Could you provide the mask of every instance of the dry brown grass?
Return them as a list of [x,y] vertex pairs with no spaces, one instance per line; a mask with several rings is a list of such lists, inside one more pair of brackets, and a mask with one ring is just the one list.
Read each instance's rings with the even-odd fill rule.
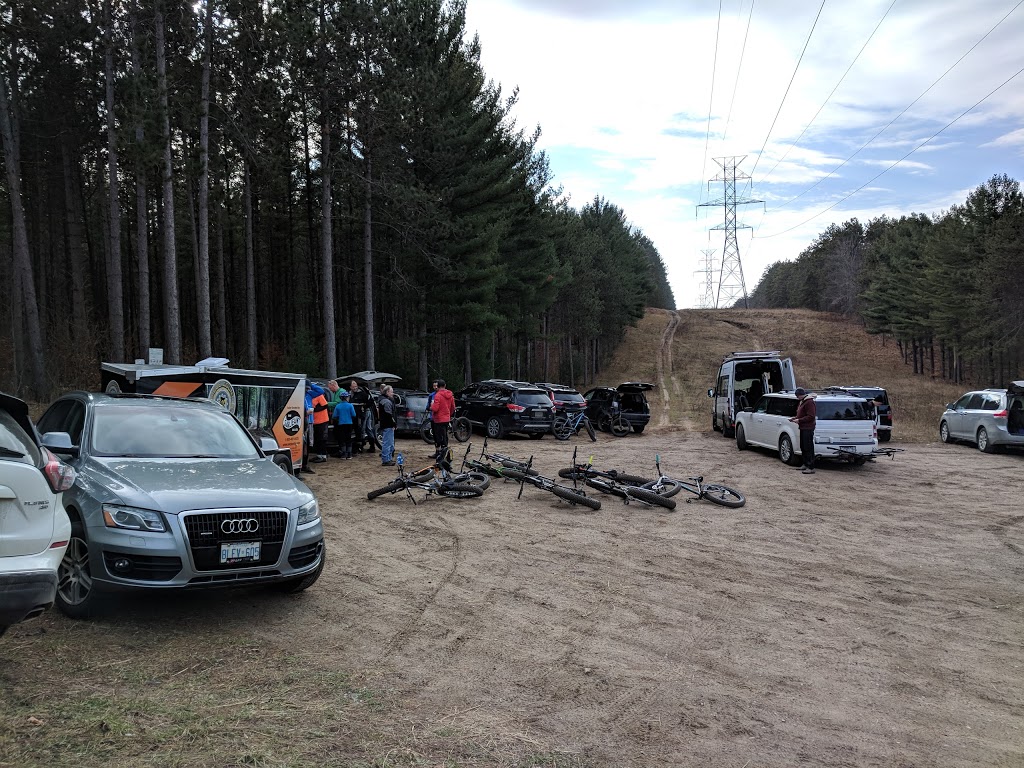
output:
[[967,388],[913,373],[911,365],[905,364],[894,341],[867,333],[859,323],[841,316],[804,310],[681,310],[671,349],[672,368],[658,381],[656,360],[663,332],[672,314],[666,310],[650,309],[636,327],[627,330],[626,339],[599,378],[602,383],[612,384],[631,379],[647,378],[669,392],[667,403],[662,391],[651,393],[652,425],[667,424],[672,427],[710,431],[710,403],[705,392],[712,387],[722,358],[734,350],[775,349],[792,358],[798,384],[810,388],[841,384],[883,386],[888,390],[894,413],[894,441],[931,442],[937,439],[937,422],[945,404],[962,394]]

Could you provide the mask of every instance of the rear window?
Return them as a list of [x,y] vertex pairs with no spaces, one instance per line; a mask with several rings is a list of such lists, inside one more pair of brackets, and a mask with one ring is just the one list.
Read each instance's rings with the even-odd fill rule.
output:
[[867,403],[859,400],[828,400],[824,401],[820,399],[816,401],[817,420],[874,420],[873,411],[869,411]]
[[40,452],[34,441],[6,410],[0,410],[0,460],[21,462],[35,466],[40,466],[42,462]]
[[540,406],[551,407],[552,403],[548,396],[542,392],[538,391],[518,391],[516,398],[517,404],[521,405]]
[[407,408],[411,410],[418,411],[426,410],[428,401],[428,395],[406,395],[404,399],[404,403]]
[[553,393],[553,399],[558,402],[566,402],[583,404],[585,400],[582,395],[576,392],[561,392],[557,391]]
[[888,399],[886,390],[874,388],[848,388],[848,391],[856,396],[871,400],[875,400],[882,404],[888,405]]

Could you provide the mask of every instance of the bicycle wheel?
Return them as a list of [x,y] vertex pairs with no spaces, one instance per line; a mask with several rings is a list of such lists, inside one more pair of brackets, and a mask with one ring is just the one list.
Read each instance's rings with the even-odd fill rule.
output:
[[601,503],[599,499],[591,498],[577,491],[567,488],[557,486],[549,489],[552,493],[565,501],[573,505],[579,504],[598,511],[601,507]]
[[472,426],[468,418],[464,417],[456,417],[451,422],[452,433],[456,440],[461,443],[467,442],[472,435]]
[[730,487],[719,484],[708,484],[703,487],[702,492],[702,497],[713,503],[732,508],[738,508],[744,506],[745,502],[745,498],[742,493]]
[[422,423],[420,430],[420,434],[423,441],[431,445],[434,445],[432,429],[432,424],[429,420]]
[[475,471],[471,471],[456,475],[452,478],[452,482],[459,484],[468,484],[478,487],[482,490],[489,488],[491,481],[487,474]]
[[629,434],[631,430],[629,423],[620,415],[611,418],[610,427],[612,434],[617,437],[623,437]]
[[560,469],[557,473],[559,477],[567,479],[584,480],[589,476],[587,471],[574,467],[570,467],[568,468]]
[[452,483],[450,484],[443,484],[438,487],[436,492],[442,496],[456,498],[465,498],[478,497],[483,495],[483,490],[477,486],[468,484],[458,483]]
[[552,431],[557,440],[566,441],[572,436],[573,431],[568,415],[561,414],[555,418],[552,427]]
[[676,480],[666,479],[652,482],[642,485],[643,489],[652,491],[661,496],[668,498],[676,495],[683,487],[682,483]]
[[395,480],[384,487],[373,490],[367,493],[368,500],[372,500],[386,493],[394,493],[404,489],[407,485],[401,480]]
[[535,476],[539,475],[539,471],[527,467],[525,463],[505,460],[507,461],[502,461],[502,466],[508,469],[516,471],[526,475]]
[[596,432],[589,418],[584,417],[583,424],[592,442],[596,442],[597,440]]
[[636,487],[627,489],[627,497],[631,499],[636,499],[651,505],[662,507],[669,510],[674,510],[676,505],[675,500],[658,494],[652,491]]

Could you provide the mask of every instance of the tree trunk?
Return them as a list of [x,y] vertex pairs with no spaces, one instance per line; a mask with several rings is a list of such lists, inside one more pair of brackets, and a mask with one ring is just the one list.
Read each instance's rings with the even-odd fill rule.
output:
[[0,134],[3,146],[8,195],[10,199],[12,215],[11,221],[13,260],[15,283],[20,286],[20,296],[23,304],[22,310],[28,342],[28,356],[33,380],[31,390],[38,399],[44,399],[48,394],[45,378],[45,363],[41,325],[36,296],[32,262],[29,250],[21,186],[19,127],[13,105],[14,99],[8,97],[6,72],[0,72]]
[[464,335],[464,348],[463,352],[464,360],[464,385],[468,386],[473,380],[472,373],[471,338],[471,334],[467,331]]
[[247,157],[244,163],[243,199],[245,226],[245,271],[246,293],[247,345],[248,364],[253,368],[258,368],[258,350],[256,282],[255,267],[253,215],[250,162]]
[[216,298],[214,304],[216,308],[216,348],[219,356],[226,356],[228,351],[227,336],[225,281],[224,221],[223,206],[218,203],[216,211],[216,258],[213,262],[213,286]]
[[87,258],[84,248],[80,197],[76,194],[75,177],[72,160],[72,150],[70,136],[66,135],[61,143],[61,147],[65,198],[65,209],[69,258],[72,275],[71,286],[72,308],[72,338],[80,348],[91,337],[89,323],[89,313],[87,295],[89,279],[89,271],[87,267]]
[[[151,345],[150,265],[148,239],[148,207],[146,171],[143,157],[145,141],[141,105],[136,103],[135,141],[137,150],[135,169],[136,201],[136,230],[138,311],[137,324],[137,352],[145,358]],[[137,3],[133,2],[131,13],[132,41],[131,50],[133,75],[137,84],[142,79],[141,56],[138,41],[139,32]]]
[[113,0],[106,0],[104,4],[105,87],[108,152],[110,246],[107,264],[107,294],[110,354],[114,360],[123,360],[125,353],[124,312],[119,193],[117,136],[114,106],[113,15],[111,5]]
[[163,167],[164,265],[164,310],[166,334],[165,343],[166,348],[165,363],[181,364],[181,327],[178,288],[174,209],[172,149],[164,44],[164,23],[162,4],[158,3],[155,15],[156,33],[156,53],[159,99],[162,116]]
[[202,360],[211,356],[210,289],[209,228],[209,144],[210,76],[212,53],[212,0],[206,0],[206,11],[204,23],[204,53],[202,72],[199,147],[200,173],[198,195],[198,269],[196,277],[199,356]]
[[320,162],[322,174],[321,205],[321,266],[319,278],[322,300],[322,323],[324,334],[324,349],[327,378],[337,378],[337,354],[334,291],[332,214],[332,169],[330,136],[331,132],[329,89],[327,85],[326,28],[325,3],[321,0],[320,7],[320,49],[322,70],[320,74],[325,79],[321,99],[321,155]]
[[366,335],[366,364],[368,370],[375,370],[375,339],[374,316],[372,252],[372,164],[368,155],[366,161],[366,197],[364,213],[364,252],[363,256],[364,268],[364,292]]

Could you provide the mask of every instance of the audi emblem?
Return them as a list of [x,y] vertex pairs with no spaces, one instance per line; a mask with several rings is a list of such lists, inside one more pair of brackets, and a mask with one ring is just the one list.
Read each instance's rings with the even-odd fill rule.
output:
[[220,528],[224,534],[255,533],[259,527],[259,520],[252,518],[246,519],[231,519],[222,521]]

